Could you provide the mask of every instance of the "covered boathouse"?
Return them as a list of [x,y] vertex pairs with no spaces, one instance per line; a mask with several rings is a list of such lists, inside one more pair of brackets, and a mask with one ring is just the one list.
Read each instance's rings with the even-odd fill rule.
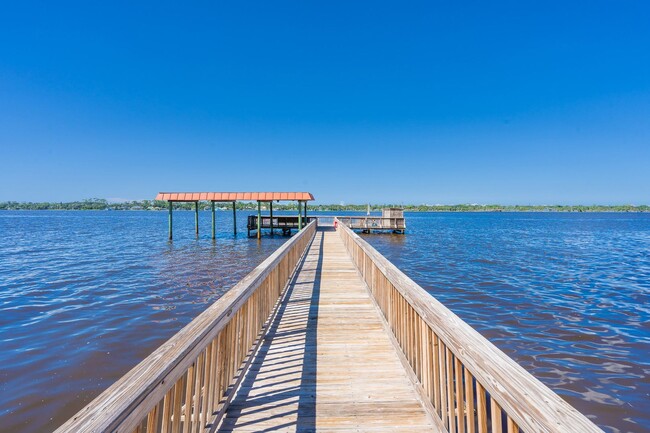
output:
[[[307,201],[314,201],[314,196],[308,192],[161,192],[156,195],[156,200],[169,202],[169,239],[173,239],[173,202],[195,202],[195,230],[197,237],[199,232],[198,213],[200,201],[210,202],[212,217],[212,239],[215,239],[216,229],[215,203],[232,203],[233,221],[233,232],[237,234],[236,215],[236,201],[257,201],[257,214],[249,217],[247,223],[248,236],[252,235],[250,231],[255,231],[258,239],[261,238],[261,229],[270,229],[272,234],[275,228],[281,229],[286,235],[293,229],[299,230],[307,224]],[[273,216],[273,201],[296,201],[298,205],[298,212],[296,216]],[[270,216],[261,216],[261,203],[269,203]]]

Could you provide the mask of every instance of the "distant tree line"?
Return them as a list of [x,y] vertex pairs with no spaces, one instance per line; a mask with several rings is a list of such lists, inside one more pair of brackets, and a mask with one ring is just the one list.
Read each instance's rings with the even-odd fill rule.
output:
[[[650,212],[650,206],[646,205],[552,205],[500,205],[494,204],[488,205],[468,204],[446,205],[417,205],[409,204],[403,205],[387,204],[369,206],[371,211],[380,211],[382,208],[391,207],[403,208],[406,212]],[[312,205],[309,209],[320,211],[356,211],[365,212],[368,208],[368,204],[361,205],[349,204],[351,205]]]
[[[377,204],[369,206],[371,211],[378,211],[386,207],[397,207],[412,212],[650,212],[650,206],[646,205],[522,205],[507,206],[494,204],[488,205],[467,204],[447,205],[412,205]],[[92,198],[79,201],[67,202],[22,202],[12,201],[0,202],[0,210],[162,210],[168,209],[168,202],[155,200],[145,200],[110,203],[105,199]],[[368,204],[348,204],[344,205],[328,204],[311,204],[307,206],[310,211],[349,211],[366,212]],[[291,202],[287,203],[274,203],[273,208],[279,211],[297,210],[297,203]],[[256,210],[257,202],[237,202],[236,206],[237,210]],[[174,202],[174,210],[194,210],[194,203],[180,203]],[[216,207],[230,209],[231,203],[216,203]],[[200,202],[199,207],[204,210],[209,208],[209,202]],[[266,211],[268,205],[264,202],[262,205]]]

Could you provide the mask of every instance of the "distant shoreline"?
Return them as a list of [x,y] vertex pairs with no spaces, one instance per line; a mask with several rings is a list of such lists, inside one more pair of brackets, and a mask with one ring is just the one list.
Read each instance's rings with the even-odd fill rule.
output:
[[[407,212],[560,212],[574,213],[587,212],[604,212],[619,213],[630,212],[639,213],[650,212],[650,205],[521,205],[514,205],[510,206],[494,204],[490,205],[461,204],[453,205],[412,205],[376,204],[370,206],[370,210],[376,212],[386,207],[401,207]],[[103,199],[88,199],[88,200],[69,202],[18,202],[14,201],[0,202],[0,210],[63,210],[86,211],[166,211],[169,204],[165,201],[145,200],[120,203],[111,203]],[[367,212],[368,204],[351,204],[345,205],[323,204],[307,205],[310,212],[337,212],[344,211]],[[297,206],[291,203],[287,204],[277,203],[272,207],[278,211],[286,211],[297,210]],[[237,202],[237,210],[257,210],[257,203]],[[194,203],[174,203],[174,210],[194,210]],[[231,208],[229,203],[217,203],[217,208]],[[203,210],[207,208],[207,204],[201,203],[199,208]],[[262,209],[267,210],[264,203]]]

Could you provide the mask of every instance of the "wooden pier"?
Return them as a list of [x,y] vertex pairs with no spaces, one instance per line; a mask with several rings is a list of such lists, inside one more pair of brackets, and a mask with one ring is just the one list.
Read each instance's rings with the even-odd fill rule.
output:
[[252,362],[234,399],[225,412],[225,417],[218,432],[243,432],[270,431],[286,425],[285,430],[310,431],[340,431],[366,429],[377,431],[424,431],[433,429],[433,421],[422,405],[383,326],[380,315],[368,295],[365,285],[349,257],[341,239],[333,229],[318,231],[296,276],[289,285],[278,312],[271,322],[263,342]]
[[151,432],[312,431],[495,433],[536,432],[602,432],[599,428],[422,289],[336,218],[337,228],[319,226],[313,220],[209,308],[57,430],[57,432]]
[[406,226],[403,209],[399,208],[387,208],[382,210],[382,216],[341,216],[337,217],[338,223],[344,224],[351,229],[356,230],[360,230],[365,233],[391,231],[394,233],[405,234]]
[[342,217],[337,217],[339,223],[344,225],[354,230],[360,230],[365,233],[389,231],[394,233],[405,234],[406,226],[403,219],[389,218],[370,216],[344,216]]

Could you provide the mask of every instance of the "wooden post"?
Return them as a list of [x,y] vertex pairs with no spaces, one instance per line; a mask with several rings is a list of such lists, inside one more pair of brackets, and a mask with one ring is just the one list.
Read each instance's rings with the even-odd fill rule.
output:
[[234,200],[232,204],[233,212],[233,223],[234,235],[238,234],[237,233],[236,214],[236,203]]
[[215,205],[214,201],[211,201],[212,222],[212,239],[214,240],[216,236],[215,237],[216,232],[216,228]]
[[168,202],[169,208],[168,226],[169,236],[169,240],[172,240],[172,224],[173,220],[172,213],[173,205],[171,201]]
[[274,234],[273,219],[273,212],[272,201],[269,202],[270,206],[270,220],[271,236],[275,235]]
[[198,201],[196,201],[195,204],[195,228],[196,236],[198,237],[199,232],[198,219],[199,214],[198,213]]
[[257,225],[257,238],[260,239],[261,239],[261,204],[259,200],[258,202],[258,206]]
[[302,228],[302,220],[301,205],[301,201],[298,201],[298,230],[299,232]]
[[305,226],[307,223],[307,201],[305,201],[304,204],[304,220]]

